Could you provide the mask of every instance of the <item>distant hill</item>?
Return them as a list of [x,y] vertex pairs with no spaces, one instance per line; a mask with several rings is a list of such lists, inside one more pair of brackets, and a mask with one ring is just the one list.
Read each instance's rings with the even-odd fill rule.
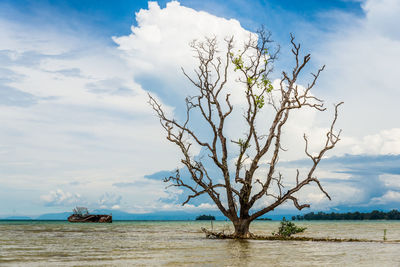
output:
[[[200,214],[197,212],[171,211],[164,211],[149,213],[143,213],[139,214],[135,213],[130,213],[118,210],[100,209],[90,211],[90,213],[95,214],[112,214],[114,221],[123,220],[194,220]],[[64,212],[60,213],[55,213],[43,214],[33,219],[40,220],[67,220],[68,216],[72,215],[72,212]],[[218,220],[226,220],[226,218],[217,211],[211,212],[211,213]]]
[[[224,221],[228,219],[223,216],[221,212],[215,210],[213,211],[194,211],[196,212],[188,211],[161,211],[149,213],[130,213],[123,211],[119,210],[103,209],[97,209],[95,210],[90,210],[90,213],[95,214],[113,214],[113,221],[124,220],[171,220],[169,221],[178,220],[194,220],[200,215],[205,213],[215,217],[216,220],[222,220]],[[59,213],[51,213],[43,214],[37,217],[19,216],[11,216],[4,218],[0,218],[3,220],[66,220],[73,212],[61,212]],[[285,217],[290,219],[291,215],[272,214],[268,214],[268,218],[270,218],[273,220],[281,220],[283,216],[287,216]]]
[[11,216],[7,217],[1,218],[1,220],[32,220],[32,218],[27,216]]
[[39,220],[67,220],[67,218],[73,213],[71,212],[63,212],[61,213],[53,213],[45,214],[41,215],[34,219]]
[[[199,215],[198,212],[194,213],[190,212],[178,211],[164,211],[149,213],[136,214],[134,213],[129,213],[117,210],[111,210],[102,209],[98,210],[95,210],[91,213],[96,213],[113,214],[113,220],[194,220]],[[225,220],[225,217],[220,214],[220,213],[216,211],[212,213],[217,219],[221,220]]]

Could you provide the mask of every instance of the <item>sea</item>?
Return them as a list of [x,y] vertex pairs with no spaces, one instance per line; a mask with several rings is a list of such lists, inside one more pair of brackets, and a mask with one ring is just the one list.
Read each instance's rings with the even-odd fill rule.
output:
[[[93,224],[71,223],[64,221],[0,221],[0,266],[343,266],[400,266],[400,221],[301,221],[296,224],[308,228],[300,235],[314,237],[370,239],[378,242],[335,242],[289,241],[232,240],[206,239],[200,228],[204,227],[211,230],[229,232],[233,230],[231,223],[226,221],[116,221],[111,224]],[[269,235],[279,227],[279,221],[254,221],[251,226],[251,232],[262,235]],[[387,241],[383,242],[384,236]]]

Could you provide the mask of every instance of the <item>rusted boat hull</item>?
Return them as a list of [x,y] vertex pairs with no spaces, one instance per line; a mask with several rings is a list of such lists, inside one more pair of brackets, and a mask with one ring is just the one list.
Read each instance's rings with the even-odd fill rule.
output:
[[110,215],[92,215],[82,216],[72,215],[68,217],[68,221],[70,222],[77,223],[112,223],[112,216]]

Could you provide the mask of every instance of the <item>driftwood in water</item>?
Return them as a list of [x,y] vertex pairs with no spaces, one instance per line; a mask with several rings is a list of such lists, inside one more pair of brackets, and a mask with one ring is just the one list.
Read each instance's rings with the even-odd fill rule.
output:
[[[303,237],[295,237],[293,236],[289,237],[285,237],[277,235],[266,236],[262,235],[256,235],[252,234],[248,239],[253,240],[271,240],[294,241],[304,241],[327,242],[365,242],[388,243],[400,243],[400,240],[383,241],[377,240],[360,239],[350,238],[341,239],[339,238],[325,238]],[[232,234],[226,234],[223,232],[213,232],[203,228],[200,229],[206,234],[206,238],[215,239],[243,239]]]

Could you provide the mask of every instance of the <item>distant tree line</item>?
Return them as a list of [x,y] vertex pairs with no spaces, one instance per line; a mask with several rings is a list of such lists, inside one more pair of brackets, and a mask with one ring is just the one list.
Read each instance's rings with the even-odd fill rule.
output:
[[328,213],[321,212],[315,213],[313,212],[303,215],[292,216],[292,220],[400,220],[400,212],[395,209],[388,212],[386,212],[375,210],[369,213],[354,212],[340,213],[334,213],[336,212]]

